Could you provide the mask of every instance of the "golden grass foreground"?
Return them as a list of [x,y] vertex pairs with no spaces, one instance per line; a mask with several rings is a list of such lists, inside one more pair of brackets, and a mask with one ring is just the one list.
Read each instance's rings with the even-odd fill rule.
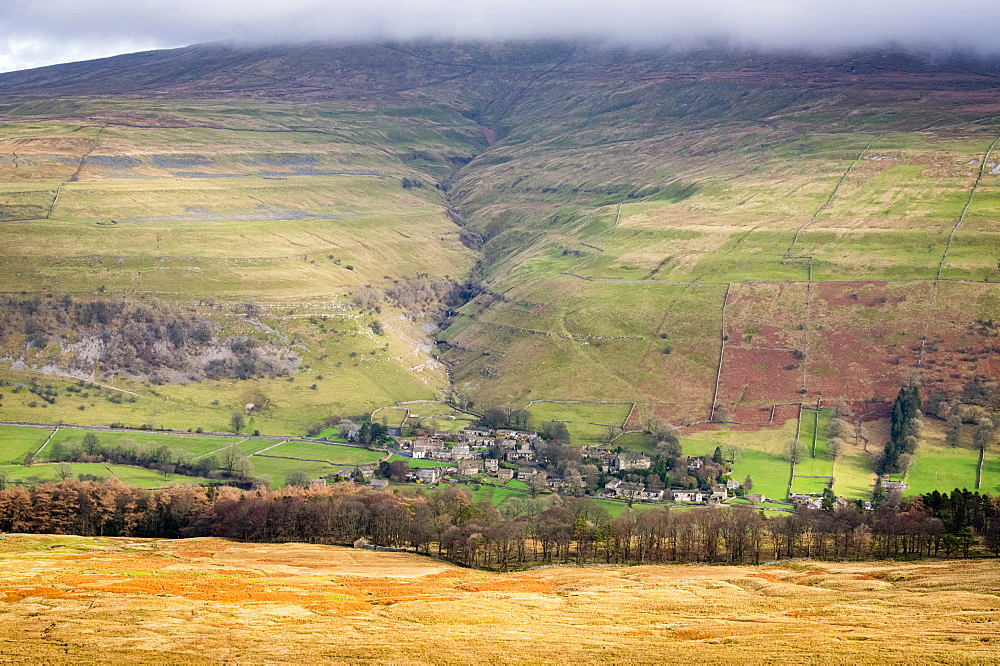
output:
[[0,663],[228,663],[232,664],[368,662],[383,663],[679,663],[699,664],[834,663],[940,663],[989,664],[1000,662],[1000,564],[988,560],[863,563],[788,562],[770,566],[556,567],[502,575],[462,569],[414,555],[304,544],[245,544],[210,538],[175,541],[118,538],[12,535],[0,542]]

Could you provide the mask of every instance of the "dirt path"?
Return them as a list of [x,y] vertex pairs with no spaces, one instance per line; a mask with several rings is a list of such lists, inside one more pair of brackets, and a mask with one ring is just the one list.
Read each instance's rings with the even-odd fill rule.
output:
[[288,440],[283,440],[277,443],[272,444],[260,450],[250,454],[250,456],[255,456],[264,453],[264,452],[275,448],[283,444],[287,443]]
[[210,452],[194,458],[191,460],[198,460],[215,454],[236,446],[250,440],[252,438],[248,437],[238,442],[233,443]]
[[51,440],[59,430],[60,428],[57,426],[45,441],[33,455],[33,457],[37,457],[41,452],[48,445]]

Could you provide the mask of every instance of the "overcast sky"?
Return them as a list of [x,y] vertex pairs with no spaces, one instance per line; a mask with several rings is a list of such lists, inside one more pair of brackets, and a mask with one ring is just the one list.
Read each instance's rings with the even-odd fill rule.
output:
[[915,49],[958,49],[1000,54],[1000,0],[194,0],[0,0],[0,72],[142,50],[210,41],[283,42],[310,40],[350,41],[431,37],[465,39],[596,37],[626,43],[660,43],[681,45],[702,39],[728,39],[735,43],[765,48],[805,48],[817,50],[896,43]]

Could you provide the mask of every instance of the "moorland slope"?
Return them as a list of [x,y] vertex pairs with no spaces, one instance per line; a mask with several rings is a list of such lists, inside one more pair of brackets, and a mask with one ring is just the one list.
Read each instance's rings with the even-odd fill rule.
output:
[[998,657],[997,565],[981,560],[904,563],[820,563],[801,561],[765,566],[556,567],[512,574],[495,574],[460,569],[432,559],[412,555],[303,544],[240,544],[217,539],[157,540],[10,535],[0,543],[1,655],[9,662],[166,663],[293,663],[352,660],[380,663],[567,663],[732,663],[736,650],[743,663],[995,663]]

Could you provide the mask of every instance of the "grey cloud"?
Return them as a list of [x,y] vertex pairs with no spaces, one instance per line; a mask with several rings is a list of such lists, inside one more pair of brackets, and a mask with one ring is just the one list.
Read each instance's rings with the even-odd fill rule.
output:
[[178,46],[198,42],[227,40],[254,43],[268,43],[325,40],[348,41],[422,38],[481,39],[589,37],[630,44],[662,43],[684,45],[706,39],[723,39],[735,44],[764,48],[799,48],[818,50],[872,46],[890,42],[917,49],[957,49],[996,54],[1000,51],[1000,3],[996,0],[620,0],[613,2],[590,0],[44,0],[3,0],[0,4],[0,68],[9,69],[48,61],[63,61],[143,48]]

